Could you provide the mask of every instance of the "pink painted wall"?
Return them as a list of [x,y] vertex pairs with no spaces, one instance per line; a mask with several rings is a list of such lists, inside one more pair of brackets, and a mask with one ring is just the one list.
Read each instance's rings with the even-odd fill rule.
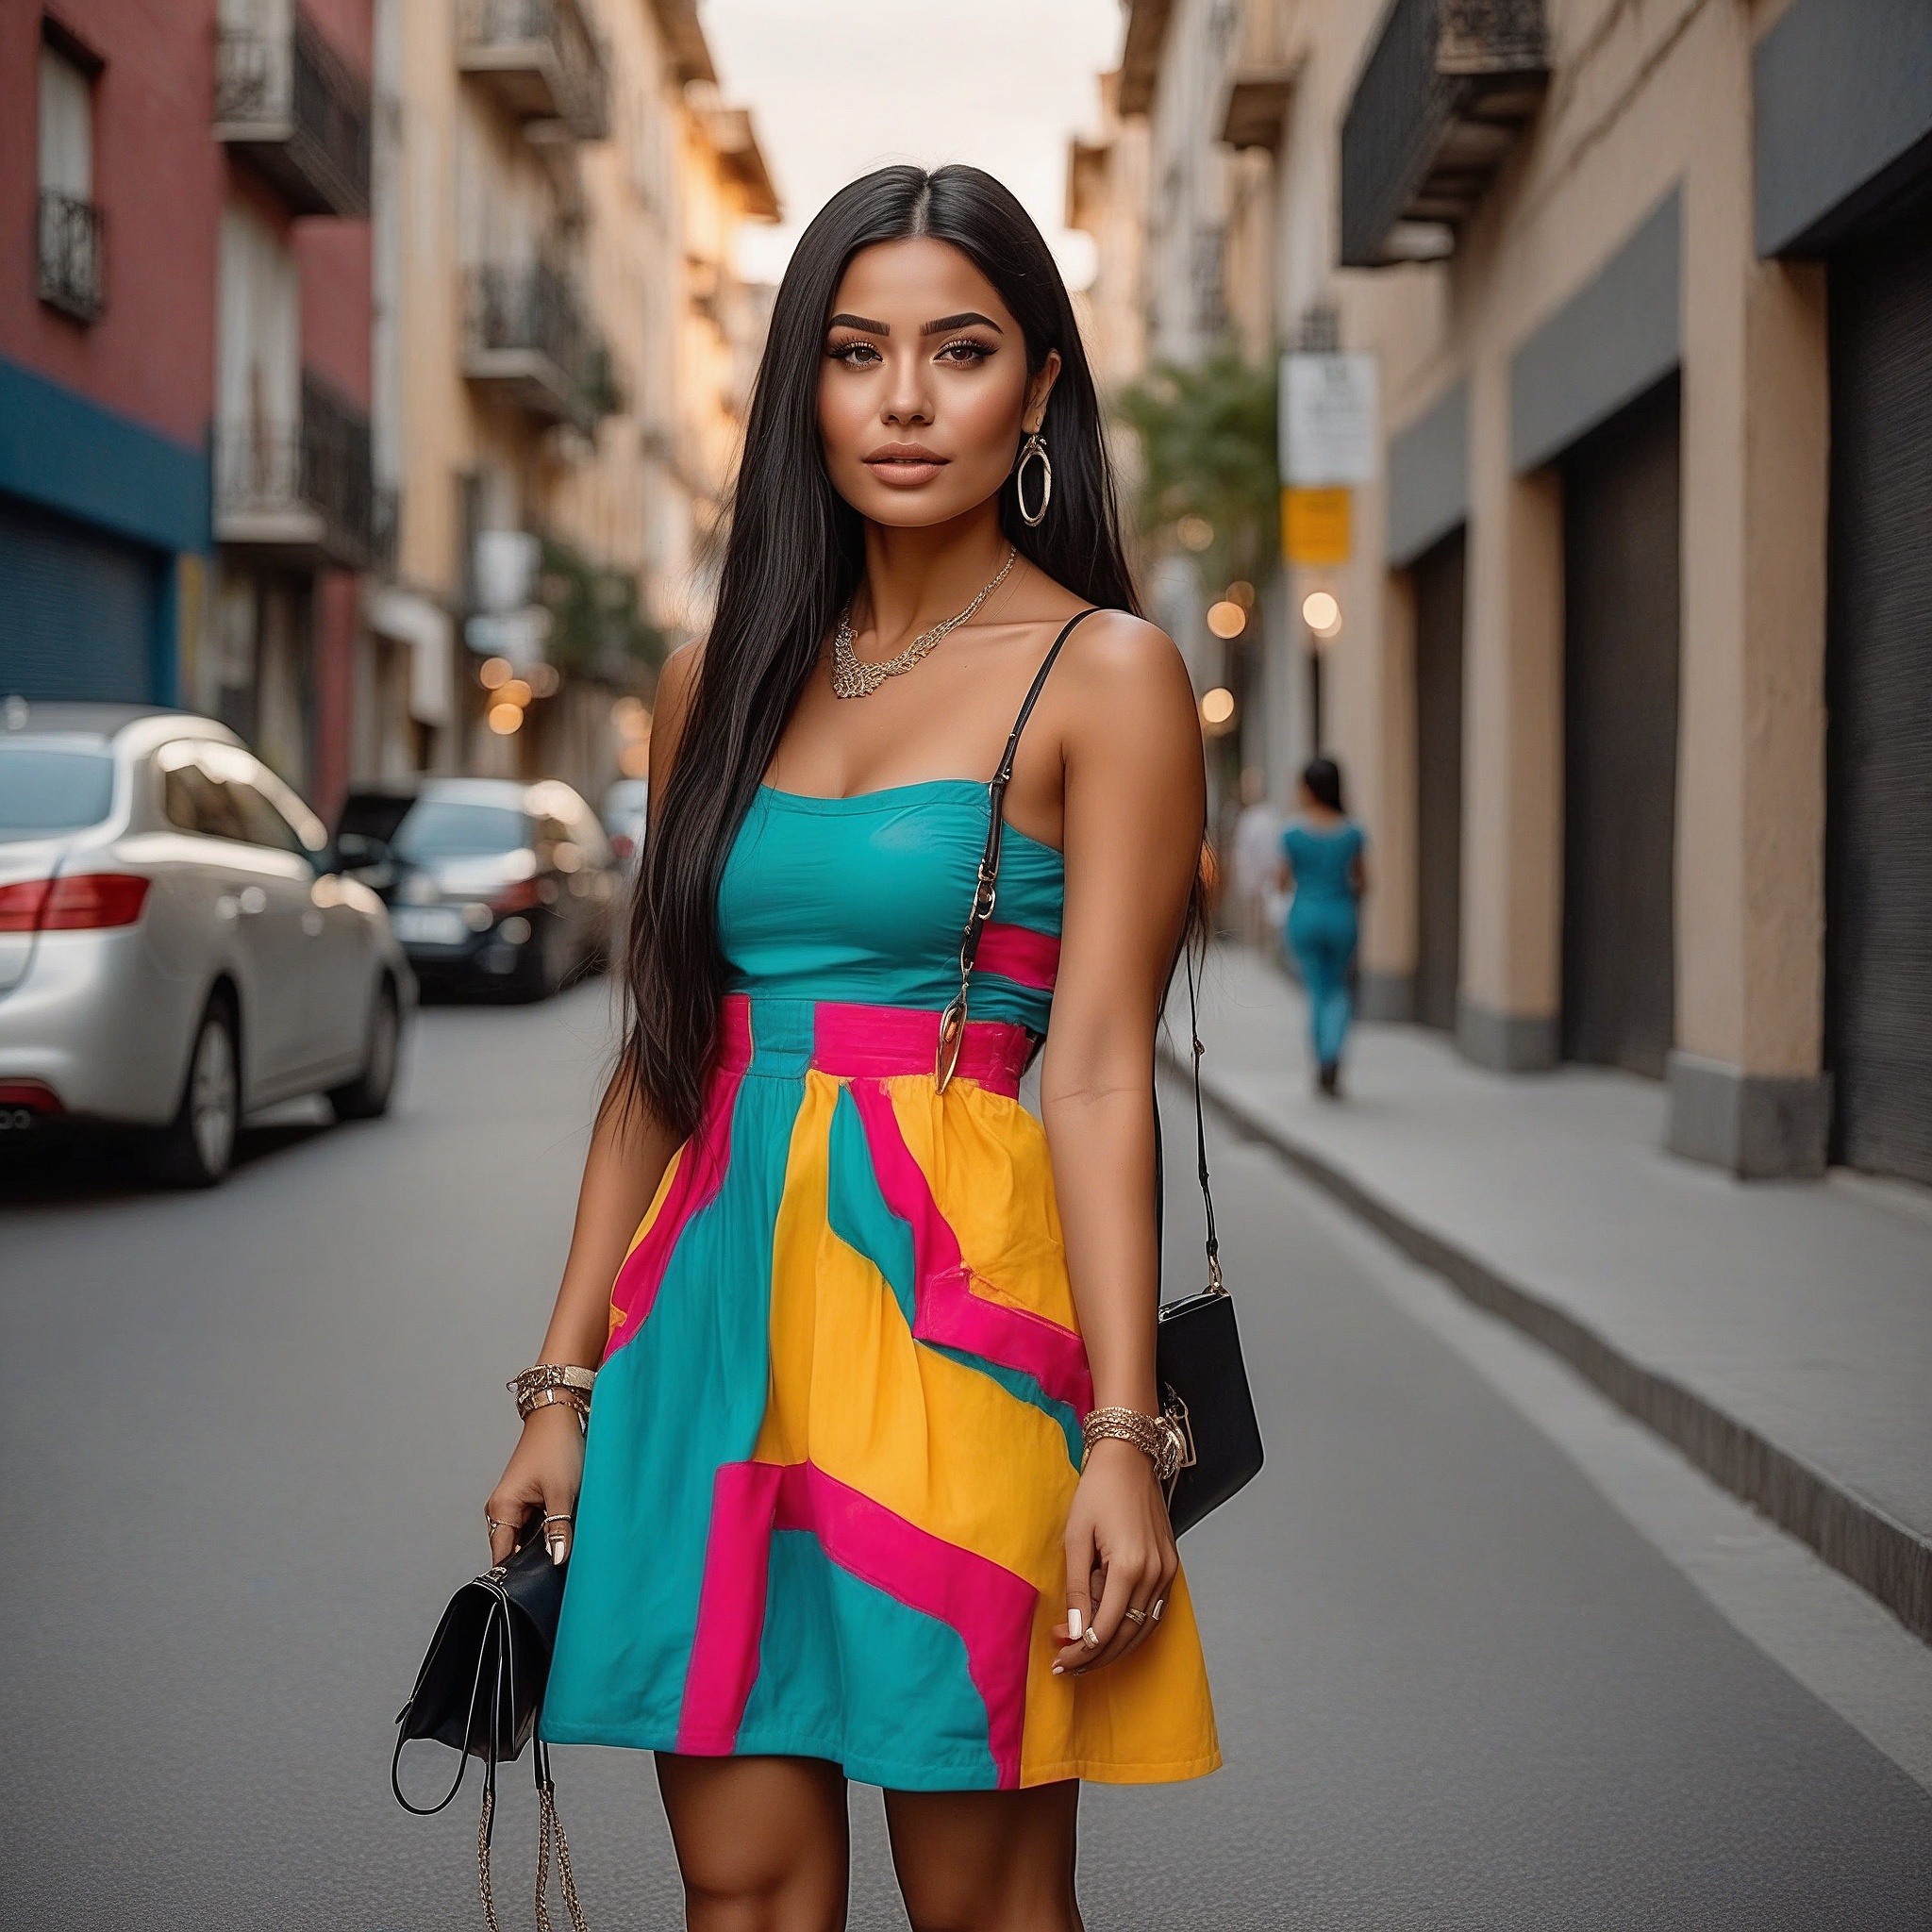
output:
[[[302,273],[302,326],[305,362],[366,409],[372,397],[372,263],[370,228],[366,222],[309,219],[295,224],[295,247]],[[310,20],[349,68],[367,83],[373,72],[374,0],[302,0]]]
[[37,291],[39,62],[42,8],[24,0],[0,3],[0,354],[183,442],[200,446],[212,408],[218,234],[225,162],[211,136],[215,0],[58,0],[48,10],[106,62],[94,88],[94,198],[106,210],[104,313],[91,327],[76,325],[39,302]]

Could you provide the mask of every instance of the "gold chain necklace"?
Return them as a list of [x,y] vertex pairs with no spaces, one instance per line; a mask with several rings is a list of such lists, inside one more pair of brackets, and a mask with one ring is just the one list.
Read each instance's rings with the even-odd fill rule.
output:
[[1010,572],[1018,553],[1011,545],[999,571],[962,610],[917,636],[896,657],[878,662],[862,661],[856,654],[849,607],[841,618],[833,639],[832,688],[836,697],[850,698],[870,694],[890,678],[910,670],[951,632],[971,619]]

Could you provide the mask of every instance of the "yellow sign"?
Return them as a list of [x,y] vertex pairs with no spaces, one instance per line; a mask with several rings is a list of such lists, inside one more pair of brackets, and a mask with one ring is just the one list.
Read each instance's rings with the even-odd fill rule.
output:
[[1348,562],[1351,545],[1351,491],[1345,487],[1321,488],[1288,487],[1281,491],[1283,557],[1291,565],[1333,566]]

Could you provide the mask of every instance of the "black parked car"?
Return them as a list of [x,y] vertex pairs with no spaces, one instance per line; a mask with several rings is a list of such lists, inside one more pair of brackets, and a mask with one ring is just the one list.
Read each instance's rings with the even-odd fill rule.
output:
[[429,777],[408,785],[358,788],[348,795],[340,817],[334,845],[341,868],[369,884],[388,904],[392,929],[425,988],[496,990],[527,1000],[545,998],[607,958],[620,888],[618,866],[597,817],[574,790],[560,782]]

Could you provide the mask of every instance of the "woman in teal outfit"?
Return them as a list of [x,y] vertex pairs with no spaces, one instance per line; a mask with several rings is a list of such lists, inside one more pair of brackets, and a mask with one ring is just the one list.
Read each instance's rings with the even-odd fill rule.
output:
[[1301,821],[1283,832],[1282,885],[1293,892],[1286,925],[1286,941],[1299,966],[1307,998],[1311,1049],[1316,1065],[1318,1091],[1338,1098],[1340,1064],[1352,1017],[1351,979],[1358,940],[1358,903],[1366,889],[1365,833],[1345,812],[1341,772],[1334,760],[1319,757],[1305,767],[1300,785]]
[[[847,1783],[881,1786],[894,1865],[914,1932],[1082,1932],[1074,1884],[1081,1785],[1193,1779],[1221,1762],[1202,1646],[1161,1485],[1177,1446],[1159,1425],[1154,1040],[1180,941],[1194,924],[1205,815],[1204,749],[1186,664],[1169,638],[1135,615],[1095,391],[1054,257],[1017,200],[980,170],[885,168],[840,191],[806,229],[779,288],[750,408],[711,623],[663,667],[652,725],[649,822],[623,958],[625,1041],[591,1136],[575,1226],[538,1360],[516,1378],[524,1433],[482,1512],[495,1559],[539,1535],[568,1571],[540,1735],[652,1753],[694,1932],[841,1932],[848,1890]],[[996,887],[980,873],[994,808],[1006,829]],[[1020,1074],[1039,1056],[1039,1115],[1019,1104]],[[986,921],[962,969],[962,927],[978,895]]]

